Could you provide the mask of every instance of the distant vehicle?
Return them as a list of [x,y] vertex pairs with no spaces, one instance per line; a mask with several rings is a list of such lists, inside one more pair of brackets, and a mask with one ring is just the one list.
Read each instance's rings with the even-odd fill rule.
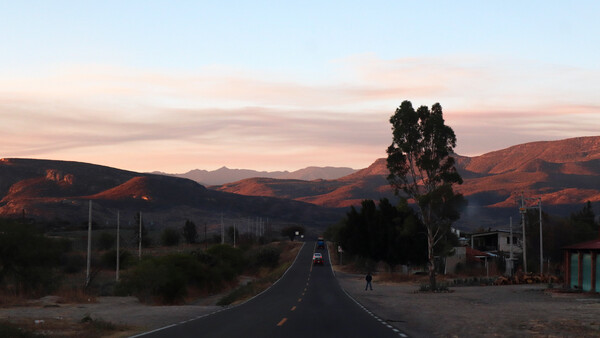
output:
[[323,265],[324,263],[323,258],[321,253],[314,253],[313,256],[313,264],[318,264]]
[[323,237],[319,237],[317,241],[317,249],[325,249],[325,242]]

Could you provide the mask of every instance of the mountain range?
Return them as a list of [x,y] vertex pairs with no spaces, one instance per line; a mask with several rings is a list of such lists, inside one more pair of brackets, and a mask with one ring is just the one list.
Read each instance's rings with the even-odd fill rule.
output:
[[[506,224],[509,216],[518,217],[518,200],[521,194],[528,198],[541,198],[543,211],[563,215],[582,207],[588,200],[595,205],[600,204],[600,136],[574,138],[556,141],[547,141],[527,143],[473,157],[455,155],[457,162],[456,166],[464,181],[462,185],[456,186],[456,190],[467,198],[470,204],[460,222],[464,227],[473,228],[492,223]],[[254,178],[212,187],[217,190],[247,195],[281,197],[328,207],[346,207],[359,204],[362,199],[378,199],[383,197],[394,199],[393,193],[386,179],[389,173],[386,167],[386,159],[382,158],[377,160],[369,167],[335,180],[323,180],[307,181]]]
[[153,172],[156,174],[167,175],[191,179],[205,186],[219,185],[240,180],[259,177],[263,178],[286,179],[306,180],[327,179],[336,179],[350,174],[358,170],[346,167],[320,167],[313,166],[291,172],[287,171],[276,171],[272,172],[264,171],[258,171],[247,169],[230,169],[225,166],[213,171],[195,169],[183,174],[169,174],[161,172]]
[[87,223],[88,217],[89,201],[92,201],[94,223],[105,224],[115,224],[118,210],[125,225],[132,222],[136,213],[141,211],[148,223],[157,227],[172,226],[182,227],[187,218],[198,224],[206,224],[210,227],[217,227],[223,218],[228,225],[260,221],[265,225],[298,224],[322,227],[338,220],[342,211],[303,202],[271,197],[252,197],[209,189],[189,179],[128,171],[98,165],[76,162],[29,159],[0,159],[0,216],[33,219],[57,226],[72,227]]
[[[307,168],[304,172],[326,172],[335,178],[310,179],[284,178],[292,173],[279,172],[276,179],[260,171],[260,176],[230,182],[238,176],[233,175],[227,183],[206,187],[191,179],[157,174],[139,173],[79,162],[26,159],[0,159],[0,216],[36,218],[55,223],[74,224],[86,222],[88,201],[93,200],[94,213],[101,222],[112,222],[116,210],[122,210],[126,219],[132,220],[134,212],[143,211],[159,226],[182,225],[185,219],[216,225],[223,216],[232,222],[259,218],[269,219],[272,224],[302,224],[321,228],[338,220],[352,206],[358,205],[364,199],[396,198],[387,182],[386,159],[378,159],[369,167],[356,171],[349,168]],[[499,227],[507,224],[509,216],[518,217],[517,199],[522,194],[529,198],[541,198],[544,212],[564,215],[580,209],[586,201],[591,201],[596,208],[600,203],[600,136],[527,143],[473,157],[456,155],[457,169],[465,181],[455,188],[468,199],[469,206],[459,222],[460,227],[471,229],[483,226]],[[248,174],[253,171],[235,170],[220,168],[217,173],[231,172]],[[337,178],[345,169],[349,174]],[[185,174],[202,173],[198,170]]]

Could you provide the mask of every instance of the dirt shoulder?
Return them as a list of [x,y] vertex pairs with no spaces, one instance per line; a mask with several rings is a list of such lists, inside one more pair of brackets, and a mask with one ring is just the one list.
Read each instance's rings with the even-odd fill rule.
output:
[[592,295],[556,293],[545,292],[546,284],[528,285],[457,287],[452,288],[450,293],[417,293],[419,286],[411,282],[396,284],[380,283],[375,275],[372,291],[365,291],[364,276],[336,271],[336,275],[342,287],[359,302],[392,325],[415,337],[595,337],[600,336],[600,298]]
[[182,321],[209,314],[222,308],[213,304],[208,306],[194,305],[170,306],[150,306],[142,304],[134,297],[98,297],[94,303],[74,304],[63,304],[58,297],[46,297],[29,306],[25,306],[6,308],[0,308],[0,320],[23,323],[28,320],[32,324],[36,323],[42,329],[46,326],[58,327],[57,322],[62,322],[66,327],[71,323],[78,323],[87,317],[95,321],[102,321],[125,327],[126,331],[118,333],[117,336],[128,336],[136,333],[159,328]]

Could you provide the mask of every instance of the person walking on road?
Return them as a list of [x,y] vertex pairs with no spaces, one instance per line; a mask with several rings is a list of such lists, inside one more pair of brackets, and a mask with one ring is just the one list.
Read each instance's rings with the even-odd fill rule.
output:
[[371,291],[372,289],[373,291],[372,284],[372,276],[370,272],[368,272],[365,278],[366,282],[366,286],[365,289],[366,291],[369,287]]

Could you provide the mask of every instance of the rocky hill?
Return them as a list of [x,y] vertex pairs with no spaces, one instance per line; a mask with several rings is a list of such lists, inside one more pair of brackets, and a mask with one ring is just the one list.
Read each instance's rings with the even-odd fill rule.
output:
[[[138,173],[85,163],[26,159],[1,159],[0,164],[0,216],[25,217],[72,224],[86,222],[88,201],[94,201],[94,215],[103,223],[115,217],[116,209],[130,216],[123,216],[132,220],[135,212],[142,211],[159,225],[181,225],[187,219],[214,224],[218,223],[221,215],[234,221],[244,218],[267,217],[273,222],[324,226],[336,222],[351,205],[359,205],[363,199],[395,198],[386,180],[387,172],[385,159],[378,159],[369,167],[336,179],[302,180],[298,179],[252,178],[207,188],[189,179],[162,175]],[[545,212],[564,215],[580,209],[587,200],[597,207],[600,203],[600,136],[528,143],[474,157],[457,156],[457,167],[465,182],[456,188],[469,200],[469,206],[461,218],[460,224],[467,229],[508,223],[508,216],[519,217],[516,199],[522,192],[528,197],[541,197]]]
[[[506,217],[517,210],[516,197],[523,192],[529,197],[540,197],[550,213],[564,214],[579,208],[588,200],[596,204],[600,204],[600,137],[581,137],[566,140],[528,143],[474,157],[457,156],[457,167],[465,182],[456,189],[465,195],[469,201],[469,208],[462,221],[476,223],[472,217],[488,218]],[[300,181],[265,179],[248,179],[212,188],[219,190],[249,195],[283,197],[330,207],[345,207],[358,204],[362,199],[394,198],[386,179],[388,173],[385,159],[378,159],[369,167],[344,177],[334,180]]]
[[271,224],[293,223],[311,226],[325,226],[337,221],[343,212],[303,202],[279,198],[246,196],[208,189],[192,180],[161,175],[138,173],[85,163],[60,161],[25,159],[1,159],[0,164],[0,216],[32,218],[56,224],[70,225],[85,224],[88,218],[88,210],[89,200],[93,201],[93,219],[98,224],[113,223],[118,209],[123,220],[132,220],[135,213],[141,211],[151,223],[157,226],[182,226],[187,218],[199,223],[218,224],[222,215],[228,220],[240,222],[247,219],[260,217],[269,220]]

